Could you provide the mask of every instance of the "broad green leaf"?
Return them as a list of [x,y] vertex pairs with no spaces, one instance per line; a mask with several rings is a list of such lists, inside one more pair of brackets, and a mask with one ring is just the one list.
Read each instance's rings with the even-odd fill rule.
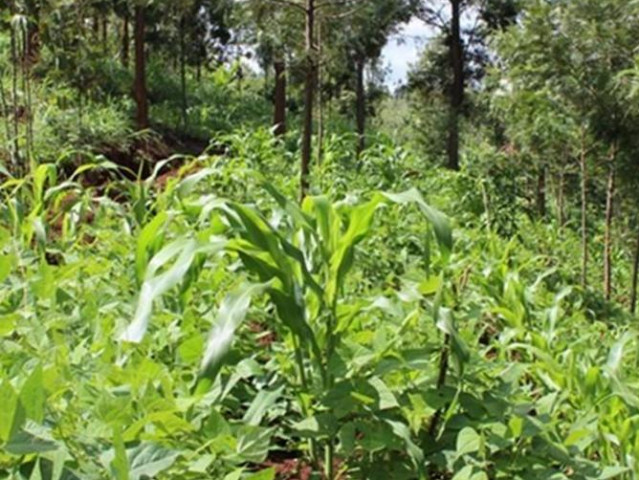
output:
[[211,168],[207,168],[201,170],[194,174],[187,177],[179,183],[177,188],[178,194],[182,197],[184,197],[191,193],[197,185],[197,184],[203,180],[207,177],[215,174],[215,169]]
[[[125,330],[120,337],[121,341],[136,343],[141,342],[147,330],[154,301],[184,280],[196,256],[200,251],[209,253],[221,251],[225,245],[224,241],[214,241],[207,245],[199,247],[196,241],[192,239],[182,239],[172,243],[159,252],[148,265],[146,278],[142,286],[134,318],[132,322]],[[177,258],[171,267],[162,273],[155,275],[158,270],[176,256]]]
[[615,376],[619,370],[622,361],[624,349],[627,343],[634,339],[635,335],[632,333],[628,332],[621,337],[613,346],[610,351],[606,365],[609,371]]
[[10,274],[14,264],[15,258],[13,255],[0,255],[0,283],[4,282]]
[[161,212],[143,228],[137,240],[136,259],[136,271],[140,282],[144,279],[148,261],[148,256],[151,245],[156,243],[160,234],[160,230],[165,226],[168,219],[168,214],[165,212]]
[[452,480],[488,480],[488,476],[484,472],[478,471],[471,465],[466,465],[463,469],[456,473]]
[[416,204],[425,217],[429,220],[433,227],[438,242],[447,254],[453,251],[453,239],[452,230],[448,218],[443,214],[426,203],[417,189],[412,189],[405,192],[397,194],[383,193],[383,196],[395,203],[402,204],[412,203]]
[[241,480],[242,476],[244,472],[244,469],[237,469],[230,473],[225,476],[223,480]]
[[237,440],[236,453],[239,459],[249,462],[256,463],[261,463],[266,459],[274,430],[269,428],[264,428],[247,425],[243,425],[238,428],[236,434]]
[[248,311],[252,297],[261,293],[269,286],[266,284],[255,284],[251,285],[245,285],[238,290],[226,296],[219,308],[215,324],[209,335],[202,360],[201,367],[201,371],[210,370],[215,370],[224,356],[228,351],[234,338],[235,330],[243,321]]
[[401,422],[393,420],[386,420],[386,423],[391,426],[393,433],[398,437],[404,441],[408,454],[416,466],[421,466],[424,459],[424,453],[413,441],[411,437],[410,428],[405,424]]
[[451,344],[454,357],[458,362],[461,369],[470,360],[470,350],[455,328],[454,322],[451,309],[446,308],[440,308],[438,311],[437,327],[451,338]]
[[201,474],[206,474],[209,468],[215,460],[215,456],[211,454],[205,454],[203,455],[198,455],[194,460],[190,462],[188,469],[190,473],[191,472]]
[[27,417],[41,424],[44,419],[45,393],[44,391],[42,366],[38,365],[27,379],[23,386],[19,396]]
[[620,466],[611,466],[607,467],[604,467],[600,475],[595,480],[608,480],[621,478],[625,474],[629,472],[629,468]]
[[348,225],[347,229],[340,238],[330,259],[330,266],[331,276],[326,288],[327,303],[332,304],[336,299],[337,294],[343,286],[345,274],[351,269],[354,258],[354,250],[358,243],[362,241],[369,232],[372,224],[374,214],[382,199],[376,198],[367,203],[353,208],[348,217]]
[[43,200],[44,188],[47,179],[51,185],[55,185],[57,182],[57,169],[55,164],[47,163],[38,166],[34,174],[34,197],[36,204],[40,204]]
[[396,398],[392,392],[384,382],[378,377],[374,377],[369,380],[369,384],[375,389],[379,397],[379,401],[378,408],[381,410],[386,410],[395,408],[400,406]]
[[338,426],[337,418],[332,413],[321,413],[296,423],[293,426],[294,431],[300,436],[308,438],[315,438],[328,437],[333,435],[337,432]]
[[275,478],[276,472],[274,468],[269,468],[253,474],[247,477],[246,480],[274,480]]
[[6,442],[13,438],[13,437],[23,425],[25,419],[25,415],[23,407],[20,402],[19,397],[10,383],[6,380],[2,380],[0,384],[0,441]]
[[9,453],[16,455],[23,455],[36,454],[54,451],[60,447],[52,440],[41,438],[31,433],[24,431],[20,431],[12,436],[10,440],[2,447]]
[[250,425],[258,426],[262,421],[264,417],[273,406],[281,397],[284,391],[284,386],[274,390],[260,390],[253,400],[250,406],[243,417],[242,421]]
[[171,467],[178,457],[178,452],[153,444],[145,444],[128,451],[129,461],[129,478],[132,480],[141,480],[145,478],[153,478],[162,472]]
[[477,432],[473,428],[469,427],[466,427],[460,431],[457,437],[456,446],[456,452],[457,456],[461,456],[466,454],[473,453],[479,451],[481,444],[481,438]]
[[110,466],[113,477],[117,480],[129,480],[129,464],[127,455],[121,432],[119,426],[114,427],[113,440],[113,444],[114,456],[110,463]]

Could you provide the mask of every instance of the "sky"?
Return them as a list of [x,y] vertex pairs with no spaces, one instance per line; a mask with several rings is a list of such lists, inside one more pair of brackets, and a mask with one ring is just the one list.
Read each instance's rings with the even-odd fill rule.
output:
[[393,89],[406,81],[411,64],[415,63],[429,38],[433,35],[432,29],[418,19],[413,19],[410,23],[406,24],[388,43],[383,52],[383,65],[389,67],[389,72],[386,80],[388,85]]

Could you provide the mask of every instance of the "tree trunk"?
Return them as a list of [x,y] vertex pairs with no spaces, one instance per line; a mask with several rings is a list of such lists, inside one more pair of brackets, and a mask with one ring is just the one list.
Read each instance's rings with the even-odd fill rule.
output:
[[316,65],[314,55],[314,34],[315,12],[315,0],[307,0],[306,3],[306,63],[304,115],[302,146],[301,171],[300,180],[300,195],[302,199],[306,196],[309,185],[308,177],[310,172],[310,164],[312,149],[313,117],[314,92],[316,73]]
[[588,263],[589,259],[588,244],[587,217],[587,185],[588,179],[587,162],[585,146],[582,138],[582,143],[580,155],[581,183],[581,225],[582,247],[582,277],[581,282],[584,289],[587,287],[588,279]]
[[93,18],[93,25],[92,23],[93,30],[93,39],[95,44],[98,44],[100,35],[100,20],[98,15],[96,13]]
[[146,82],[145,34],[145,16],[144,7],[140,6],[135,6],[134,32],[135,54],[135,75],[134,90],[136,105],[137,106],[136,119],[138,129],[142,130],[149,127],[148,106],[148,102]]
[[558,221],[560,229],[563,229],[565,222],[565,173],[562,169],[559,175],[559,180],[557,196]]
[[[12,123],[13,131],[13,151],[15,162],[15,170],[18,176],[22,176],[23,168],[21,156],[19,139],[20,133],[19,97],[18,92],[19,62],[18,40],[15,26],[11,25],[10,32],[10,38],[11,60],[12,67],[11,76],[11,111],[13,119]],[[15,3],[11,3],[11,13],[15,15]]]
[[283,136],[286,132],[286,90],[287,86],[286,71],[286,65],[283,58],[279,58],[274,62],[275,80],[274,115],[274,134],[277,136]]
[[453,74],[453,83],[451,91],[451,97],[448,139],[447,151],[448,155],[448,168],[454,170],[459,170],[459,120],[464,97],[464,78],[463,49],[461,37],[461,29],[460,25],[461,17],[461,0],[450,0],[452,9],[451,20],[450,58]]
[[10,157],[10,164],[9,170],[13,173],[17,175],[17,163],[13,146],[11,140],[12,138],[10,116],[10,110],[5,93],[3,80],[0,76],[0,106],[4,120],[5,132],[7,149],[8,149]]
[[632,278],[630,308],[631,313],[634,314],[636,313],[637,305],[637,300],[639,273],[639,234],[637,237],[634,254],[632,276]]
[[127,11],[124,15],[122,29],[122,34],[121,57],[121,62],[124,68],[128,68],[129,64],[129,49],[130,45],[129,30],[129,14]]
[[546,217],[546,169],[543,165],[538,174],[537,185],[537,210],[539,218],[542,220]]
[[103,53],[106,57],[108,54],[108,19],[105,17],[102,21],[102,43]]
[[356,75],[357,79],[356,92],[356,118],[358,142],[357,144],[356,157],[358,161],[365,148],[365,133],[366,111],[366,99],[364,81],[365,60],[363,56],[360,55],[356,60]]
[[615,178],[615,167],[614,163],[615,153],[615,147],[613,147],[610,161],[607,185],[605,224],[604,255],[604,292],[606,300],[611,300],[612,292],[612,228],[614,212]]
[[31,66],[35,65],[38,61],[40,56],[40,7],[39,2],[33,1],[26,1],[27,11],[27,30],[25,63]]
[[317,117],[318,121],[317,130],[317,164],[322,165],[325,130],[324,115],[323,81],[322,62],[323,41],[322,36],[322,23],[318,21],[317,32],[317,98]]
[[188,123],[188,105],[186,79],[186,56],[185,33],[185,19],[183,15],[180,20],[179,28],[180,44],[180,70],[181,92],[181,100],[182,120],[183,126],[186,130]]

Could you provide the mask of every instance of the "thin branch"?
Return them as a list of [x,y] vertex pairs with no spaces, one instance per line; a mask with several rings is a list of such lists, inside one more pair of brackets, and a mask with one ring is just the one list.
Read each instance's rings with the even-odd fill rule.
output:
[[437,10],[430,8],[426,7],[423,13],[416,16],[425,23],[436,27],[442,30],[447,28],[448,23],[446,19],[442,16],[443,6]]

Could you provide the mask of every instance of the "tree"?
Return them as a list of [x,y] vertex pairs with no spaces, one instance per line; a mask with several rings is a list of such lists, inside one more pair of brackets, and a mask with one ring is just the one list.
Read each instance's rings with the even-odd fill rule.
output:
[[268,92],[268,74],[272,66],[274,72],[273,109],[273,127],[275,135],[282,136],[287,130],[287,60],[293,56],[299,41],[299,30],[296,24],[298,20],[298,13],[296,8],[274,8],[273,3],[253,0],[245,3],[238,13],[238,25],[246,34],[242,40],[249,44],[255,44],[257,56],[264,72],[266,89]]
[[146,51],[145,47],[146,27],[146,6],[142,3],[137,3],[134,8],[134,38],[135,60],[134,97],[136,104],[136,125],[139,130],[143,130],[149,128],[148,95],[146,81]]
[[366,112],[365,69],[367,63],[378,60],[390,36],[397,31],[400,24],[408,21],[416,10],[418,3],[413,0],[371,0],[355,10],[353,14],[348,16],[343,32],[344,37],[342,45],[350,64],[354,65],[356,84],[355,90],[356,96],[356,123],[358,139],[356,153],[358,159],[365,147]]
[[[639,28],[632,22],[627,22],[630,5],[622,0],[577,0],[569,2],[556,2],[538,0],[532,2],[519,26],[511,29],[500,40],[499,56],[502,62],[503,81],[512,86],[519,86],[526,92],[545,90],[554,92],[552,102],[572,117],[574,125],[579,125],[578,148],[573,149],[573,156],[577,151],[581,168],[583,256],[583,281],[585,285],[588,258],[586,234],[586,192],[589,170],[595,171],[606,196],[603,204],[605,232],[603,259],[603,291],[607,300],[612,297],[613,282],[612,275],[612,235],[617,193],[617,172],[635,150],[634,140],[638,134],[638,119],[625,98],[620,97],[616,78],[621,71],[631,67],[634,56],[635,41]],[[591,166],[587,165],[588,156],[595,161]],[[544,115],[548,114],[541,109],[534,113]]]
[[[456,170],[460,169],[460,120],[463,113],[468,81],[469,63],[479,60],[480,67],[488,61],[488,56],[485,52],[485,41],[489,34],[495,30],[504,28],[513,22],[519,10],[518,0],[494,0],[479,2],[471,0],[426,0],[419,9],[418,18],[439,31],[447,47],[447,65],[450,76],[446,86],[448,99],[446,152],[448,169]],[[463,13],[471,11],[471,7],[476,7],[474,24],[464,30],[462,23]]]

